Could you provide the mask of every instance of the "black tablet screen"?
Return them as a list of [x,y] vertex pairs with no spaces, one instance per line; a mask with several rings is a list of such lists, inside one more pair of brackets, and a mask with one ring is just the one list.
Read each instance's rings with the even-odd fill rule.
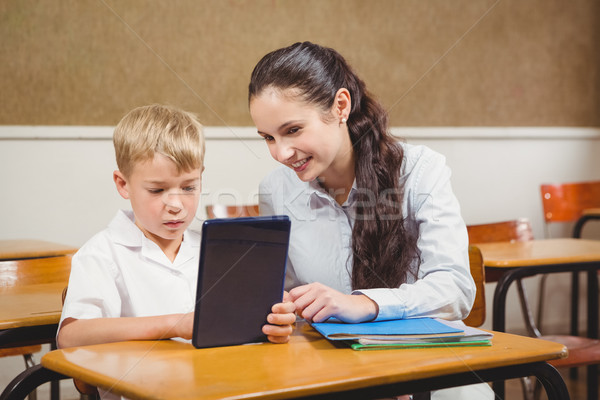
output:
[[289,217],[284,216],[219,219],[205,221],[202,228],[202,236],[192,342],[196,348],[232,345],[265,341],[266,337],[261,331],[273,304],[281,302],[282,297],[290,229]]

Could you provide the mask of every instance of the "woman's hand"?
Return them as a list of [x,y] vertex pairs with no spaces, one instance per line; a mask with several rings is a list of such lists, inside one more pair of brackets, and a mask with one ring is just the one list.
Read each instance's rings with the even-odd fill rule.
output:
[[272,313],[267,316],[267,320],[268,324],[263,325],[262,331],[272,343],[287,343],[293,331],[293,325],[296,320],[296,316],[295,312],[296,308],[295,304],[291,301],[288,292],[284,291],[283,302],[273,305],[272,309]]
[[324,321],[331,317],[334,317],[344,322],[355,323],[373,320],[378,315],[378,309],[377,304],[368,297],[364,295],[347,295],[319,283],[312,283],[297,287],[291,290],[289,294],[296,307],[296,312],[302,317],[309,321],[318,322]]

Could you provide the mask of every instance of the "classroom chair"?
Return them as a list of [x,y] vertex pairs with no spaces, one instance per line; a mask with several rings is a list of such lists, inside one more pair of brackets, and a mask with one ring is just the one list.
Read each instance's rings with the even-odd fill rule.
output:
[[[556,367],[572,368],[600,364],[600,340],[570,335],[543,335],[532,317],[528,306],[527,297],[521,282],[517,282],[517,288],[522,301],[521,305],[527,330],[531,336],[546,340],[560,343],[566,346],[569,354],[567,358],[549,361],[550,364]],[[485,224],[467,226],[470,244],[503,241],[519,241],[534,240],[531,225],[528,219],[522,219]],[[598,385],[598,376],[588,369],[587,385],[588,389],[588,400],[598,400],[589,398],[590,388]],[[526,398],[530,398],[533,392],[535,399],[539,394],[539,384],[530,390],[527,383],[523,381],[524,392],[527,391]]]
[[206,208],[207,217],[210,219],[217,218],[224,218],[247,217],[253,217],[259,215],[259,208],[258,204],[236,205],[229,206],[220,204],[215,204],[213,205],[207,205]]
[[[566,183],[556,184],[541,184],[540,189],[544,216],[546,236],[548,239],[552,236],[550,232],[550,225],[560,223],[574,223],[572,238],[580,238],[584,225],[588,222],[594,220],[600,220],[600,181],[585,182]],[[570,333],[574,336],[578,335],[579,293],[579,281],[577,272],[573,272],[571,284],[571,310]],[[540,282],[538,309],[538,326],[541,326],[541,320],[543,313],[543,300],[545,284],[545,275]]]
[[[533,234],[530,222],[525,218],[515,220],[475,225],[468,225],[467,228],[470,244],[506,241],[519,242],[533,240]],[[517,280],[516,284],[520,301],[521,308],[526,327],[530,336],[540,336],[539,332],[536,327],[526,291],[521,280]],[[490,270],[486,276],[486,282],[497,282],[502,275],[502,271]]]

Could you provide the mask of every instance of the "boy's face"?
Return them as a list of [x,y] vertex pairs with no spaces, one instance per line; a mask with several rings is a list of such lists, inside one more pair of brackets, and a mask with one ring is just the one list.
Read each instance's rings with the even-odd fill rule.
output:
[[181,243],[184,231],[194,219],[197,209],[201,192],[201,169],[179,173],[174,162],[162,154],[155,154],[154,159],[139,163],[135,165],[129,177],[123,176],[119,171],[115,171],[114,178],[118,190],[122,197],[130,200],[135,217],[135,224],[141,229],[145,236],[159,245],[164,250],[177,246]]

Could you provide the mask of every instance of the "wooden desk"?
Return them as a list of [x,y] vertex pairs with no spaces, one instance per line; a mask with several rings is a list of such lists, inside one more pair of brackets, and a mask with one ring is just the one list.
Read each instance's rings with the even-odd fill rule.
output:
[[61,301],[62,290],[67,286],[70,270],[71,253],[58,256],[34,258],[26,257],[26,253],[20,252],[24,258],[12,260],[0,260],[0,347],[12,347],[33,344],[53,343],[62,308]]
[[[61,295],[68,282],[71,256],[78,250],[74,247],[38,240],[0,240],[0,348],[12,348],[49,343],[55,348],[54,342],[57,328],[61,313]],[[51,398],[58,398],[58,385],[53,382],[51,386]]]
[[61,294],[66,285],[65,281],[49,283],[14,287],[8,289],[0,287],[0,348],[53,342],[61,312]]
[[[537,240],[511,243],[507,242],[476,244],[482,253],[486,269],[490,268],[505,271],[497,284],[494,296],[493,309],[493,331],[505,331],[505,306],[506,294],[511,283],[516,279],[546,273],[581,271],[588,271],[595,277],[595,271],[600,269],[600,241],[566,238],[561,239]],[[598,284],[597,279],[588,279],[588,336],[598,338]]]
[[51,379],[71,377],[134,399],[224,399],[281,399],[288,398],[363,399],[413,393],[466,384],[535,375],[543,382],[550,399],[569,399],[564,382],[556,370],[544,361],[567,356],[564,345],[531,338],[497,332],[490,347],[466,347],[369,351],[355,351],[345,346],[336,347],[306,324],[300,323],[289,344],[282,345],[270,344],[224,347],[208,349],[194,349],[192,345],[173,341],[142,341],[105,344],[53,351],[44,355],[37,370],[10,384],[1,396],[0,400],[23,399],[29,390]]
[[[486,268],[505,271],[495,287],[493,303],[493,317],[492,329],[496,331],[504,331],[506,314],[506,296],[511,283],[518,279],[540,274],[587,271],[588,294],[587,309],[588,314],[587,321],[588,337],[598,338],[598,283],[597,272],[600,268],[600,240],[566,239],[537,240],[522,242],[510,242],[479,244],[475,245],[481,250]],[[598,374],[598,365],[589,365],[587,374]],[[497,392],[503,392],[499,384],[494,387]],[[596,391],[596,398],[598,388],[591,389]]]

